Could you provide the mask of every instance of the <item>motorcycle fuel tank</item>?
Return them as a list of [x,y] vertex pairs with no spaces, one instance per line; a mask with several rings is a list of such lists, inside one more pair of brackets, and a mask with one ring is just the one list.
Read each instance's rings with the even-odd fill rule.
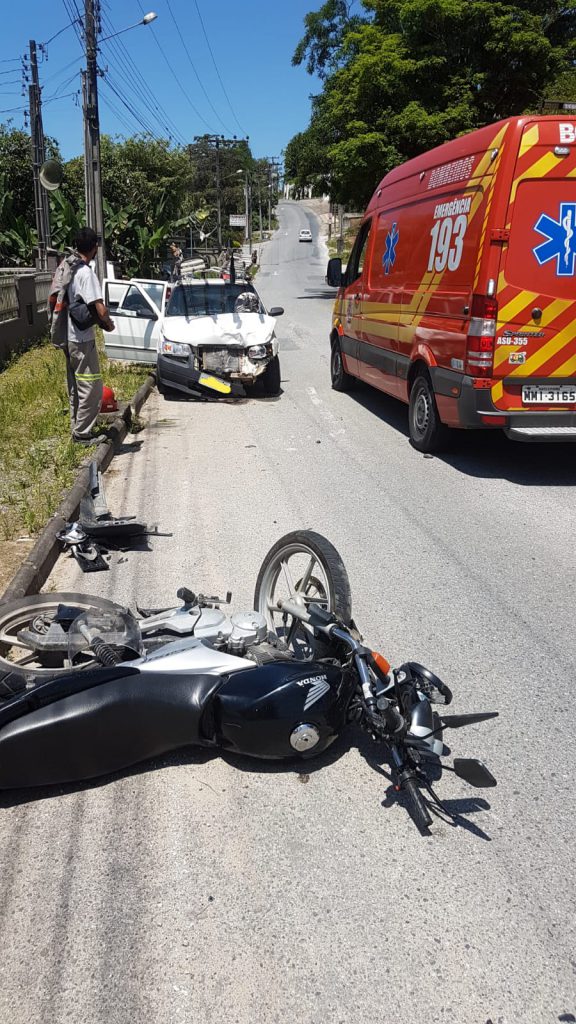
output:
[[292,663],[288,662],[273,662],[256,669],[236,673],[227,680],[214,696],[203,724],[204,735],[213,734],[213,742],[248,756],[275,759],[313,756],[321,752],[334,740],[345,724],[347,710],[354,684],[343,672],[341,667],[321,662]]

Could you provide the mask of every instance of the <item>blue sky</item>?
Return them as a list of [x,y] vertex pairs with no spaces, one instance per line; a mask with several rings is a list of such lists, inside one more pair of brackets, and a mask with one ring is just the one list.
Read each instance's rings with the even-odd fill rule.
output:
[[[302,34],[305,13],[320,8],[322,0],[253,0],[243,4],[233,0],[102,0],[103,37],[137,22],[149,10],[157,11],[158,19],[148,27],[140,26],[101,46],[99,62],[106,76],[99,81],[101,131],[114,135],[129,135],[143,130],[142,122],[164,137],[169,129],[176,141],[192,142],[193,136],[209,132],[228,136],[248,134],[254,157],[278,157],[290,138],[309,124],[310,94],[320,91],[320,83],[301,67],[291,67],[291,56]],[[65,160],[81,153],[83,144],[79,70],[83,65],[83,53],[73,27],[69,27],[50,43],[40,65],[40,79],[43,91],[45,133],[58,139]],[[70,23],[69,11],[84,9],[84,0],[21,0],[11,20],[3,10],[0,50],[0,110],[23,106],[20,65],[9,61],[27,52],[29,38],[44,43]],[[23,126],[23,110],[0,113],[0,122],[12,118],[15,126]],[[198,9],[214,59],[205,38]]]

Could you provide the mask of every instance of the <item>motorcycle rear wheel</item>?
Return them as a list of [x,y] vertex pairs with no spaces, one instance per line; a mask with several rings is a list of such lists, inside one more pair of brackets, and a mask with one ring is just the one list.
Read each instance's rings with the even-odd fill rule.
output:
[[[83,611],[91,609],[117,611],[122,607],[114,602],[101,598],[70,592],[53,592],[53,593],[34,595],[0,605],[0,699],[11,696],[13,692],[30,687],[54,676],[72,670],[65,665],[66,654],[62,652],[40,653],[20,640],[17,634],[24,629],[41,634],[47,632],[60,604],[71,605]],[[74,671],[96,663],[88,660],[84,664],[74,666]]]
[[269,627],[288,647],[297,658],[305,660],[326,655],[326,648],[305,624],[278,610],[277,600],[290,600],[308,607],[314,603],[335,614],[347,625],[352,617],[350,584],[344,563],[337,549],[323,536],[313,531],[304,530],[289,533],[276,542],[264,558],[257,577],[253,607],[265,617]]

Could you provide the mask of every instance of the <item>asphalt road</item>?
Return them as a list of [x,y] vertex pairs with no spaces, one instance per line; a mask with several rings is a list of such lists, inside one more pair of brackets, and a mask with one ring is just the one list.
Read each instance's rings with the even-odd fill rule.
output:
[[[456,828],[439,821],[430,838],[421,838],[402,804],[390,800],[375,748],[352,735],[309,772],[307,785],[293,772],[190,750],[93,787],[3,795],[0,822],[0,891],[3,931],[0,1020],[17,1024],[172,1022],[342,1024],[537,1024],[576,1019],[574,842],[574,689],[576,676],[574,506],[574,448],[516,446],[499,436],[458,436],[444,457],[424,458],[407,441],[406,408],[364,386],[347,396],[330,391],[327,343],[332,295],[323,282],[325,259],[314,218],[298,203],[280,206],[280,230],[267,248],[258,284],[268,305],[283,304],[287,313],[278,321],[284,392],[278,400],[202,404],[153,396],[143,411],[147,429],[124,447],[106,478],[111,511],[141,516],[171,535],[152,538],[149,550],[115,555],[109,573],[82,576],[74,563],[61,559],[49,586],[91,592],[129,603],[168,604],[182,583],[209,591],[233,590],[235,608],[250,607],[257,570],[265,552],[280,535],[295,528],[314,528],[337,544],[350,573],[356,619],[366,637],[395,663],[413,657],[437,671],[455,691],[454,711],[500,710],[498,722],[453,733],[453,752],[483,757],[499,779],[499,787],[484,794],[445,774],[440,791],[461,818]],[[314,245],[298,244],[297,229],[312,226]]]

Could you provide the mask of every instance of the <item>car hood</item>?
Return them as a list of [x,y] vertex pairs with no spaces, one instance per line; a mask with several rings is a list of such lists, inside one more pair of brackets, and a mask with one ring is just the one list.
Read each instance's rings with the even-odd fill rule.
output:
[[162,326],[162,336],[173,342],[184,343],[194,346],[239,347],[244,348],[269,342],[274,337],[275,319],[265,314],[249,313],[231,313],[189,318],[183,317],[165,317]]

